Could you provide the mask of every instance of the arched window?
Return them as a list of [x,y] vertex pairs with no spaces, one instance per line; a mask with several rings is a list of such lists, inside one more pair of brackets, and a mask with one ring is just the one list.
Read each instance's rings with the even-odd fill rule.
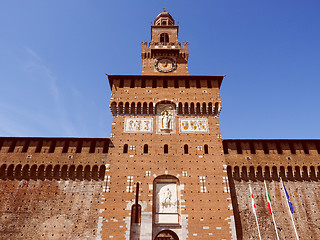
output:
[[98,166],[96,165],[95,164],[92,168],[92,177],[94,180],[98,180]]
[[53,176],[55,179],[59,179],[60,177],[60,165],[56,165],[53,169]]
[[144,153],[148,153],[148,144],[145,144],[144,147]]
[[182,114],[182,104],[183,103],[179,102],[178,107],[178,114]]
[[167,154],[168,152],[168,145],[166,143],[164,146],[164,153]]
[[81,165],[79,165],[76,170],[76,178],[80,180],[83,180],[83,166]]
[[125,114],[129,114],[129,108],[130,110],[129,106],[129,102],[127,102],[126,101],[124,110]]
[[188,145],[186,143],[184,146],[184,154],[188,154]]
[[31,179],[36,180],[37,178],[37,166],[36,165],[32,165],[30,169],[30,175]]
[[0,169],[0,179],[5,179],[5,174],[6,170],[5,172],[6,168],[6,164],[3,164]]
[[105,165],[101,165],[99,169],[99,176],[98,176],[100,180],[103,180],[105,175],[106,168]]
[[61,178],[65,180],[68,178],[68,166],[67,165],[63,165],[61,169]]
[[123,148],[123,153],[128,153],[128,145],[126,143]]
[[137,114],[141,114],[141,104],[142,103],[138,102],[137,107]]
[[163,43],[168,43],[169,41],[169,37],[168,33],[161,33],[160,36],[160,42]]
[[197,103],[196,106],[196,112],[197,114],[201,114],[201,110],[200,103]]
[[90,166],[88,165],[86,165],[84,169],[84,177],[86,180],[90,180],[91,178]]
[[143,114],[148,114],[148,105],[145,101],[143,104]]
[[52,165],[48,165],[46,168],[45,173],[45,177],[48,179],[52,179],[53,175],[53,170]]
[[204,146],[204,153],[207,154],[208,154],[208,145],[206,143]]
[[133,101],[131,104],[131,108],[130,111],[131,109],[131,114],[135,114],[135,104]]
[[149,114],[153,114],[153,104],[151,101],[149,104]]
[[190,114],[195,114],[195,106],[193,102],[190,104]]

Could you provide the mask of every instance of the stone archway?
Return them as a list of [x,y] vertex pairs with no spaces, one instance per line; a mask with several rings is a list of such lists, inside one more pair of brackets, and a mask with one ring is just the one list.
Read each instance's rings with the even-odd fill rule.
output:
[[172,231],[168,230],[164,230],[160,232],[155,238],[155,240],[179,240],[178,236]]

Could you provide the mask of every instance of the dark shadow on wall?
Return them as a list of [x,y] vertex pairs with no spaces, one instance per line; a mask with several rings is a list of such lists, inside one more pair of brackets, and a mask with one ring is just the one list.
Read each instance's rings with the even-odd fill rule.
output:
[[[232,174],[232,170],[230,166],[228,166],[227,169],[228,178],[229,182],[230,192],[232,201],[232,205],[233,209],[235,223],[237,238],[238,240],[242,240],[243,238],[242,228],[239,210],[237,199],[237,196],[234,181]],[[238,175],[239,171],[239,168],[238,171],[235,171],[236,176],[234,176],[240,180],[240,176]]]
[[55,180],[76,180],[76,179],[81,181],[86,180],[104,180],[105,173],[106,169],[105,165],[98,166],[98,165],[91,166],[89,165],[84,166],[80,165],[77,166],[73,165],[62,165],[64,166],[56,165],[54,166],[50,165],[46,166],[42,164],[41,166],[33,165],[23,165],[19,164],[16,166],[12,164],[8,166],[5,164],[0,165],[0,179],[5,180],[15,180],[13,179],[22,180],[39,180]]

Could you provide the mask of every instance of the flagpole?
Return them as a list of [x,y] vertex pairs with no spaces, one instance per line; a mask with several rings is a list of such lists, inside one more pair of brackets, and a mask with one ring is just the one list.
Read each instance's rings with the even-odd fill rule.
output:
[[[270,205],[271,213],[275,229],[277,238],[277,240],[280,240],[278,233],[278,232],[274,216],[272,209],[272,206],[270,201]],[[268,200],[269,196],[268,198],[268,192],[266,182],[264,179],[264,183],[266,190],[266,194]]]
[[261,240],[261,235],[259,226],[255,207],[253,200],[254,202],[252,190],[250,183],[249,184],[250,192],[252,200],[252,205],[256,221],[258,231],[259,237],[260,240]]
[[[288,198],[287,200],[287,205],[290,215],[294,229],[297,240],[299,240],[299,238],[296,227],[294,221],[292,213],[290,208]],[[283,187],[283,191],[285,191],[284,186],[284,184],[282,178],[280,177],[281,182]],[[286,195],[286,192],[283,193]]]

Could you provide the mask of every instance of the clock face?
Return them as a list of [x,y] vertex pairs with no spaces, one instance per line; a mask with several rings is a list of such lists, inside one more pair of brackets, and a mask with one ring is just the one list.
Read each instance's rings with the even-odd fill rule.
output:
[[160,72],[166,73],[175,71],[177,67],[175,60],[171,58],[165,57],[159,57],[161,58],[157,58],[154,65],[155,65],[156,70]]

